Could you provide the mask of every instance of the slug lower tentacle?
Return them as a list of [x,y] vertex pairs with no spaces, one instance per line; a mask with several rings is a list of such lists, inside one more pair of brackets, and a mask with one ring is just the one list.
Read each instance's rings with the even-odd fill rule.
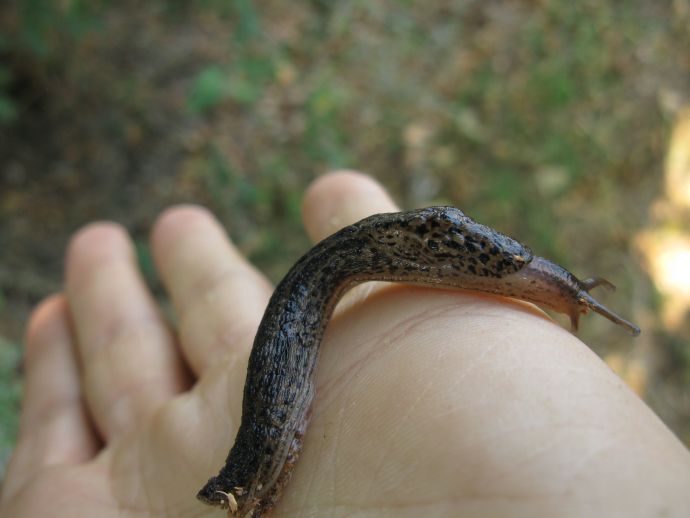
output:
[[604,307],[588,293],[597,285],[614,286],[600,277],[580,280],[563,268],[543,258],[533,255],[530,249],[511,238],[474,221],[454,207],[431,207],[405,212],[374,215],[339,231],[316,245],[296,263],[277,287],[270,300],[256,335],[250,357],[244,391],[241,423],[233,445],[219,474],[208,481],[197,496],[202,502],[228,509],[228,516],[259,517],[274,507],[290,477],[300,452],[314,394],[313,375],[324,331],[337,302],[346,290],[358,283],[375,280],[455,287],[492,293],[522,299],[568,315],[575,330],[580,315],[592,309],[637,335],[639,328]]

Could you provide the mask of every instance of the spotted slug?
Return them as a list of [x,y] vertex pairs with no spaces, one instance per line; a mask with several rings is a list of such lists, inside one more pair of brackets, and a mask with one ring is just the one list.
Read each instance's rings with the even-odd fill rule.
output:
[[639,328],[601,305],[588,292],[597,285],[613,286],[602,278],[580,280],[559,265],[534,255],[528,247],[497,231],[474,221],[455,207],[431,207],[412,211],[373,215],[339,231],[317,244],[292,267],[273,293],[257,332],[249,360],[243,398],[241,423],[233,445],[220,472],[206,483],[196,496],[202,501],[228,510],[228,516],[258,517],[266,514],[276,505],[299,457],[314,393],[313,376],[325,328],[339,299],[351,287],[364,281],[389,281],[469,289],[522,299],[568,315],[575,330],[580,316],[592,309],[637,336]]

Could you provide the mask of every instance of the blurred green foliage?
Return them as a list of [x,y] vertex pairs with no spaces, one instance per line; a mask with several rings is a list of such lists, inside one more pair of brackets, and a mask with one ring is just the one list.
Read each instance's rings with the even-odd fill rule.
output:
[[206,9],[210,9],[220,16],[232,18],[232,31],[228,50],[237,56],[229,67],[223,68],[216,65],[211,65],[202,70],[198,75],[190,94],[188,104],[193,113],[203,113],[229,99],[243,105],[251,105],[261,97],[266,86],[274,78],[275,72],[274,61],[276,56],[266,53],[261,46],[262,31],[260,24],[260,18],[251,2],[247,0],[219,1],[207,0],[201,4]]
[[0,473],[4,473],[4,469],[15,440],[17,430],[19,402],[21,395],[21,383],[19,374],[20,350],[19,345],[11,343],[0,335]]
[[102,9],[110,4],[109,0],[69,0],[61,2],[56,2],[52,0],[20,0],[19,5],[21,34],[18,43],[31,53],[43,59],[49,59],[54,49],[53,41],[60,38],[77,39],[82,37],[88,32],[96,29],[101,26],[102,18]]
[[192,111],[197,113],[206,111],[215,106],[225,98],[229,93],[227,85],[227,78],[223,71],[217,66],[210,66],[201,72],[197,77],[188,102],[189,106]]
[[[15,25],[15,31],[9,34],[0,36],[0,56],[5,55],[21,56],[31,62],[42,63],[47,66],[57,58],[62,58],[54,52],[62,47],[56,41],[66,42],[79,41],[88,33],[102,27],[103,17],[103,9],[110,4],[109,0],[70,0],[59,2],[51,0],[19,0],[16,4],[16,13],[19,19]],[[16,120],[21,114],[22,108],[21,101],[17,99],[16,90],[13,86],[13,82],[16,78],[11,64],[0,60],[0,124],[7,124]]]
[[[8,91],[12,80],[12,74],[11,69],[0,62],[0,124],[8,123],[16,119],[18,112],[17,108]],[[4,49],[4,42],[0,39],[0,54]]]

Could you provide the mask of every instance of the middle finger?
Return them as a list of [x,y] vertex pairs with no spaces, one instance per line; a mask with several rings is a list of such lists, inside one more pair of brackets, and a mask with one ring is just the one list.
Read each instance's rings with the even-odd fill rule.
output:
[[182,349],[193,371],[198,377],[209,367],[222,360],[238,365],[245,360],[272,290],[268,281],[244,259],[229,241],[222,227],[206,209],[194,206],[178,206],[167,210],[155,224],[152,234],[152,248],[158,269],[176,310]]

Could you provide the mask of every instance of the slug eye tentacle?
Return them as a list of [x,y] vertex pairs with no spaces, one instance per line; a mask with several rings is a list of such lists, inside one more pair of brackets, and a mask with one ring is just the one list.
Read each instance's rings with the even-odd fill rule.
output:
[[601,277],[591,277],[584,280],[580,281],[586,291],[588,292],[595,287],[602,286],[609,291],[615,291],[616,287],[613,283]]
[[[603,286],[611,291],[615,290],[615,286],[610,282],[600,277],[592,277],[580,282],[583,288],[578,295],[578,302],[585,307],[584,313],[588,310],[593,310],[616,324],[621,326],[627,330],[634,336],[640,335],[640,328],[636,325],[623,318],[611,310],[606,307],[589,294],[589,290],[598,286]],[[571,322],[573,329],[577,330],[580,312],[570,313]]]

